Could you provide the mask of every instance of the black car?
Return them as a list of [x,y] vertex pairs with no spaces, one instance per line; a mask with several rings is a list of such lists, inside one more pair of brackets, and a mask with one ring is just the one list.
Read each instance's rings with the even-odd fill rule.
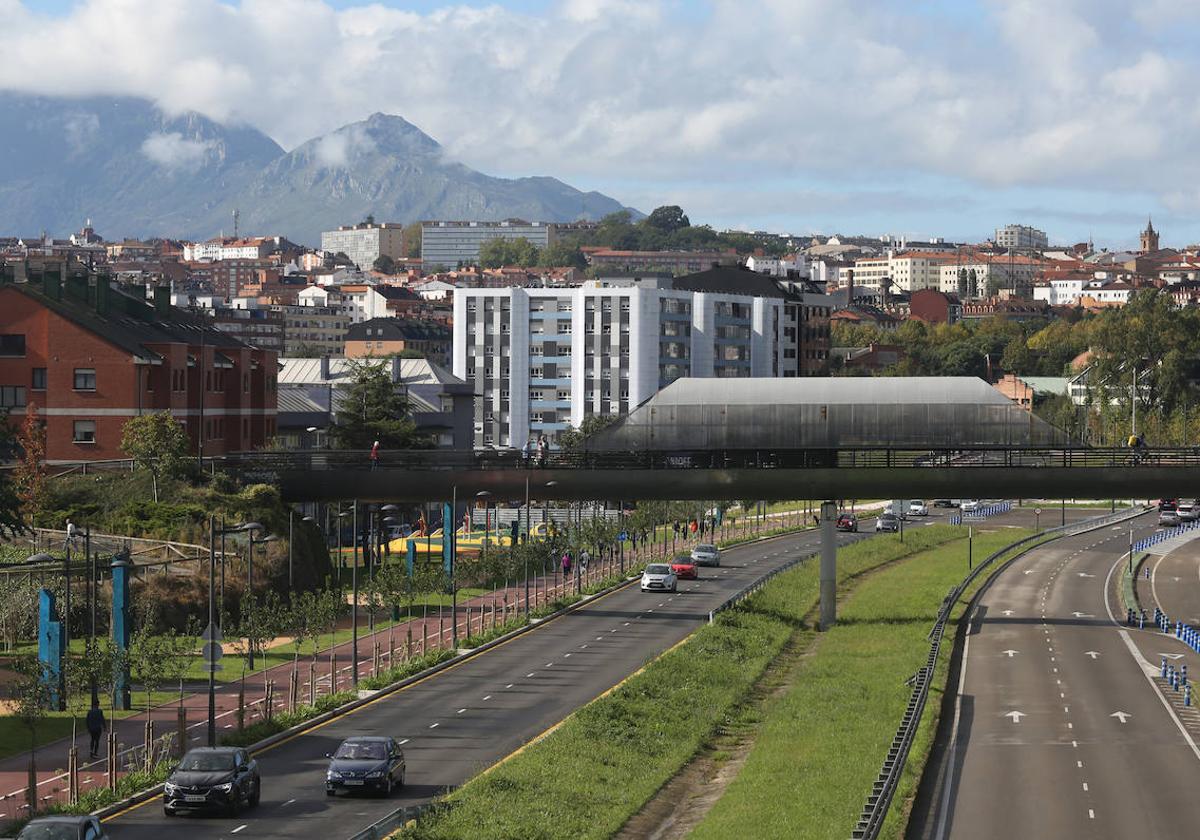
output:
[[326,776],[326,795],[335,796],[338,790],[351,791],[372,791],[386,796],[390,795],[394,787],[403,787],[405,778],[405,759],[403,751],[393,738],[381,736],[357,736],[345,740],[331,756]]
[[877,518],[875,528],[876,532],[884,531],[891,532],[898,532],[900,527],[900,520],[894,513],[885,512]]
[[163,800],[164,813],[169,816],[182,811],[219,809],[236,815],[244,806],[255,807],[261,798],[261,781],[257,763],[244,749],[228,747],[190,749],[164,783]]
[[55,815],[35,819],[28,823],[19,834],[17,840],[107,840],[108,836],[104,831],[97,817],[89,815],[79,816]]
[[953,508],[958,507],[952,499],[934,499],[934,508]]

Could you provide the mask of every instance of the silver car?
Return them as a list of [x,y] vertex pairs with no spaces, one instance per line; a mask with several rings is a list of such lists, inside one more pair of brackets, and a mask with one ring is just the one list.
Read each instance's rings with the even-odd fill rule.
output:
[[1200,520],[1200,508],[1194,503],[1188,503],[1180,502],[1177,507],[1177,513],[1181,522],[1190,522]]
[[699,544],[691,551],[691,560],[698,566],[720,566],[720,551],[718,547],[712,544]]
[[1179,514],[1175,510],[1165,509],[1159,513],[1158,524],[1162,526],[1172,527],[1181,525],[1181,519]]

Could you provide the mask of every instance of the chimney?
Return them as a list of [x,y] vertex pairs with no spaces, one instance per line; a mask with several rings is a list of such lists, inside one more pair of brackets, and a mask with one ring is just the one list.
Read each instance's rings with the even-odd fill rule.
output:
[[111,286],[108,274],[99,273],[93,275],[95,287],[95,309],[98,315],[106,315],[109,310]]
[[320,374],[322,382],[330,380],[330,358],[327,354],[320,357]]
[[398,356],[393,356],[391,360],[391,374],[393,385],[402,382],[402,359]]
[[165,285],[156,285],[153,290],[153,299],[155,314],[158,318],[165,320],[170,317],[171,295],[170,287]]
[[51,266],[43,264],[42,270],[43,290],[46,296],[54,300],[62,300],[62,265]]

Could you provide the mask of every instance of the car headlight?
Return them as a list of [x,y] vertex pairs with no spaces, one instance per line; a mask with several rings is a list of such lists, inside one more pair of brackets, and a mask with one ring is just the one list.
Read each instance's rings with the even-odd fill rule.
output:
[[214,786],[214,789],[222,793],[230,793],[234,786],[232,782],[228,782],[230,783],[226,783]]
[[365,778],[371,779],[375,779],[382,778],[384,774],[382,770],[376,770],[367,773]]
[[341,773],[330,769],[327,773],[327,779],[341,779]]
[[178,791],[178,787],[170,782],[166,782],[164,785],[164,794],[169,795],[175,795]]

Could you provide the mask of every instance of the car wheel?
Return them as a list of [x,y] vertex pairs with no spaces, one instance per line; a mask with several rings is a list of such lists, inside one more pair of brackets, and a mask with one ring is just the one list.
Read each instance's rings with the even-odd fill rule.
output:
[[329,797],[333,797],[337,794],[335,790],[331,788],[327,788],[326,791],[326,795]]
[[677,593],[677,584],[673,584],[673,585],[670,591],[673,593]]
[[236,787],[232,793],[232,798],[228,806],[228,812],[230,816],[236,816],[241,813],[243,802],[243,798],[241,790]]
[[257,807],[259,804],[261,796],[261,781],[255,782],[254,791],[249,803],[251,807]]
[[392,776],[389,774],[386,778],[384,787],[382,793],[385,798],[392,796],[394,784]]
[[398,783],[399,787],[403,788],[405,784],[405,771],[402,769]]
[[175,812],[171,809],[164,806],[163,813],[165,817],[173,817]]

